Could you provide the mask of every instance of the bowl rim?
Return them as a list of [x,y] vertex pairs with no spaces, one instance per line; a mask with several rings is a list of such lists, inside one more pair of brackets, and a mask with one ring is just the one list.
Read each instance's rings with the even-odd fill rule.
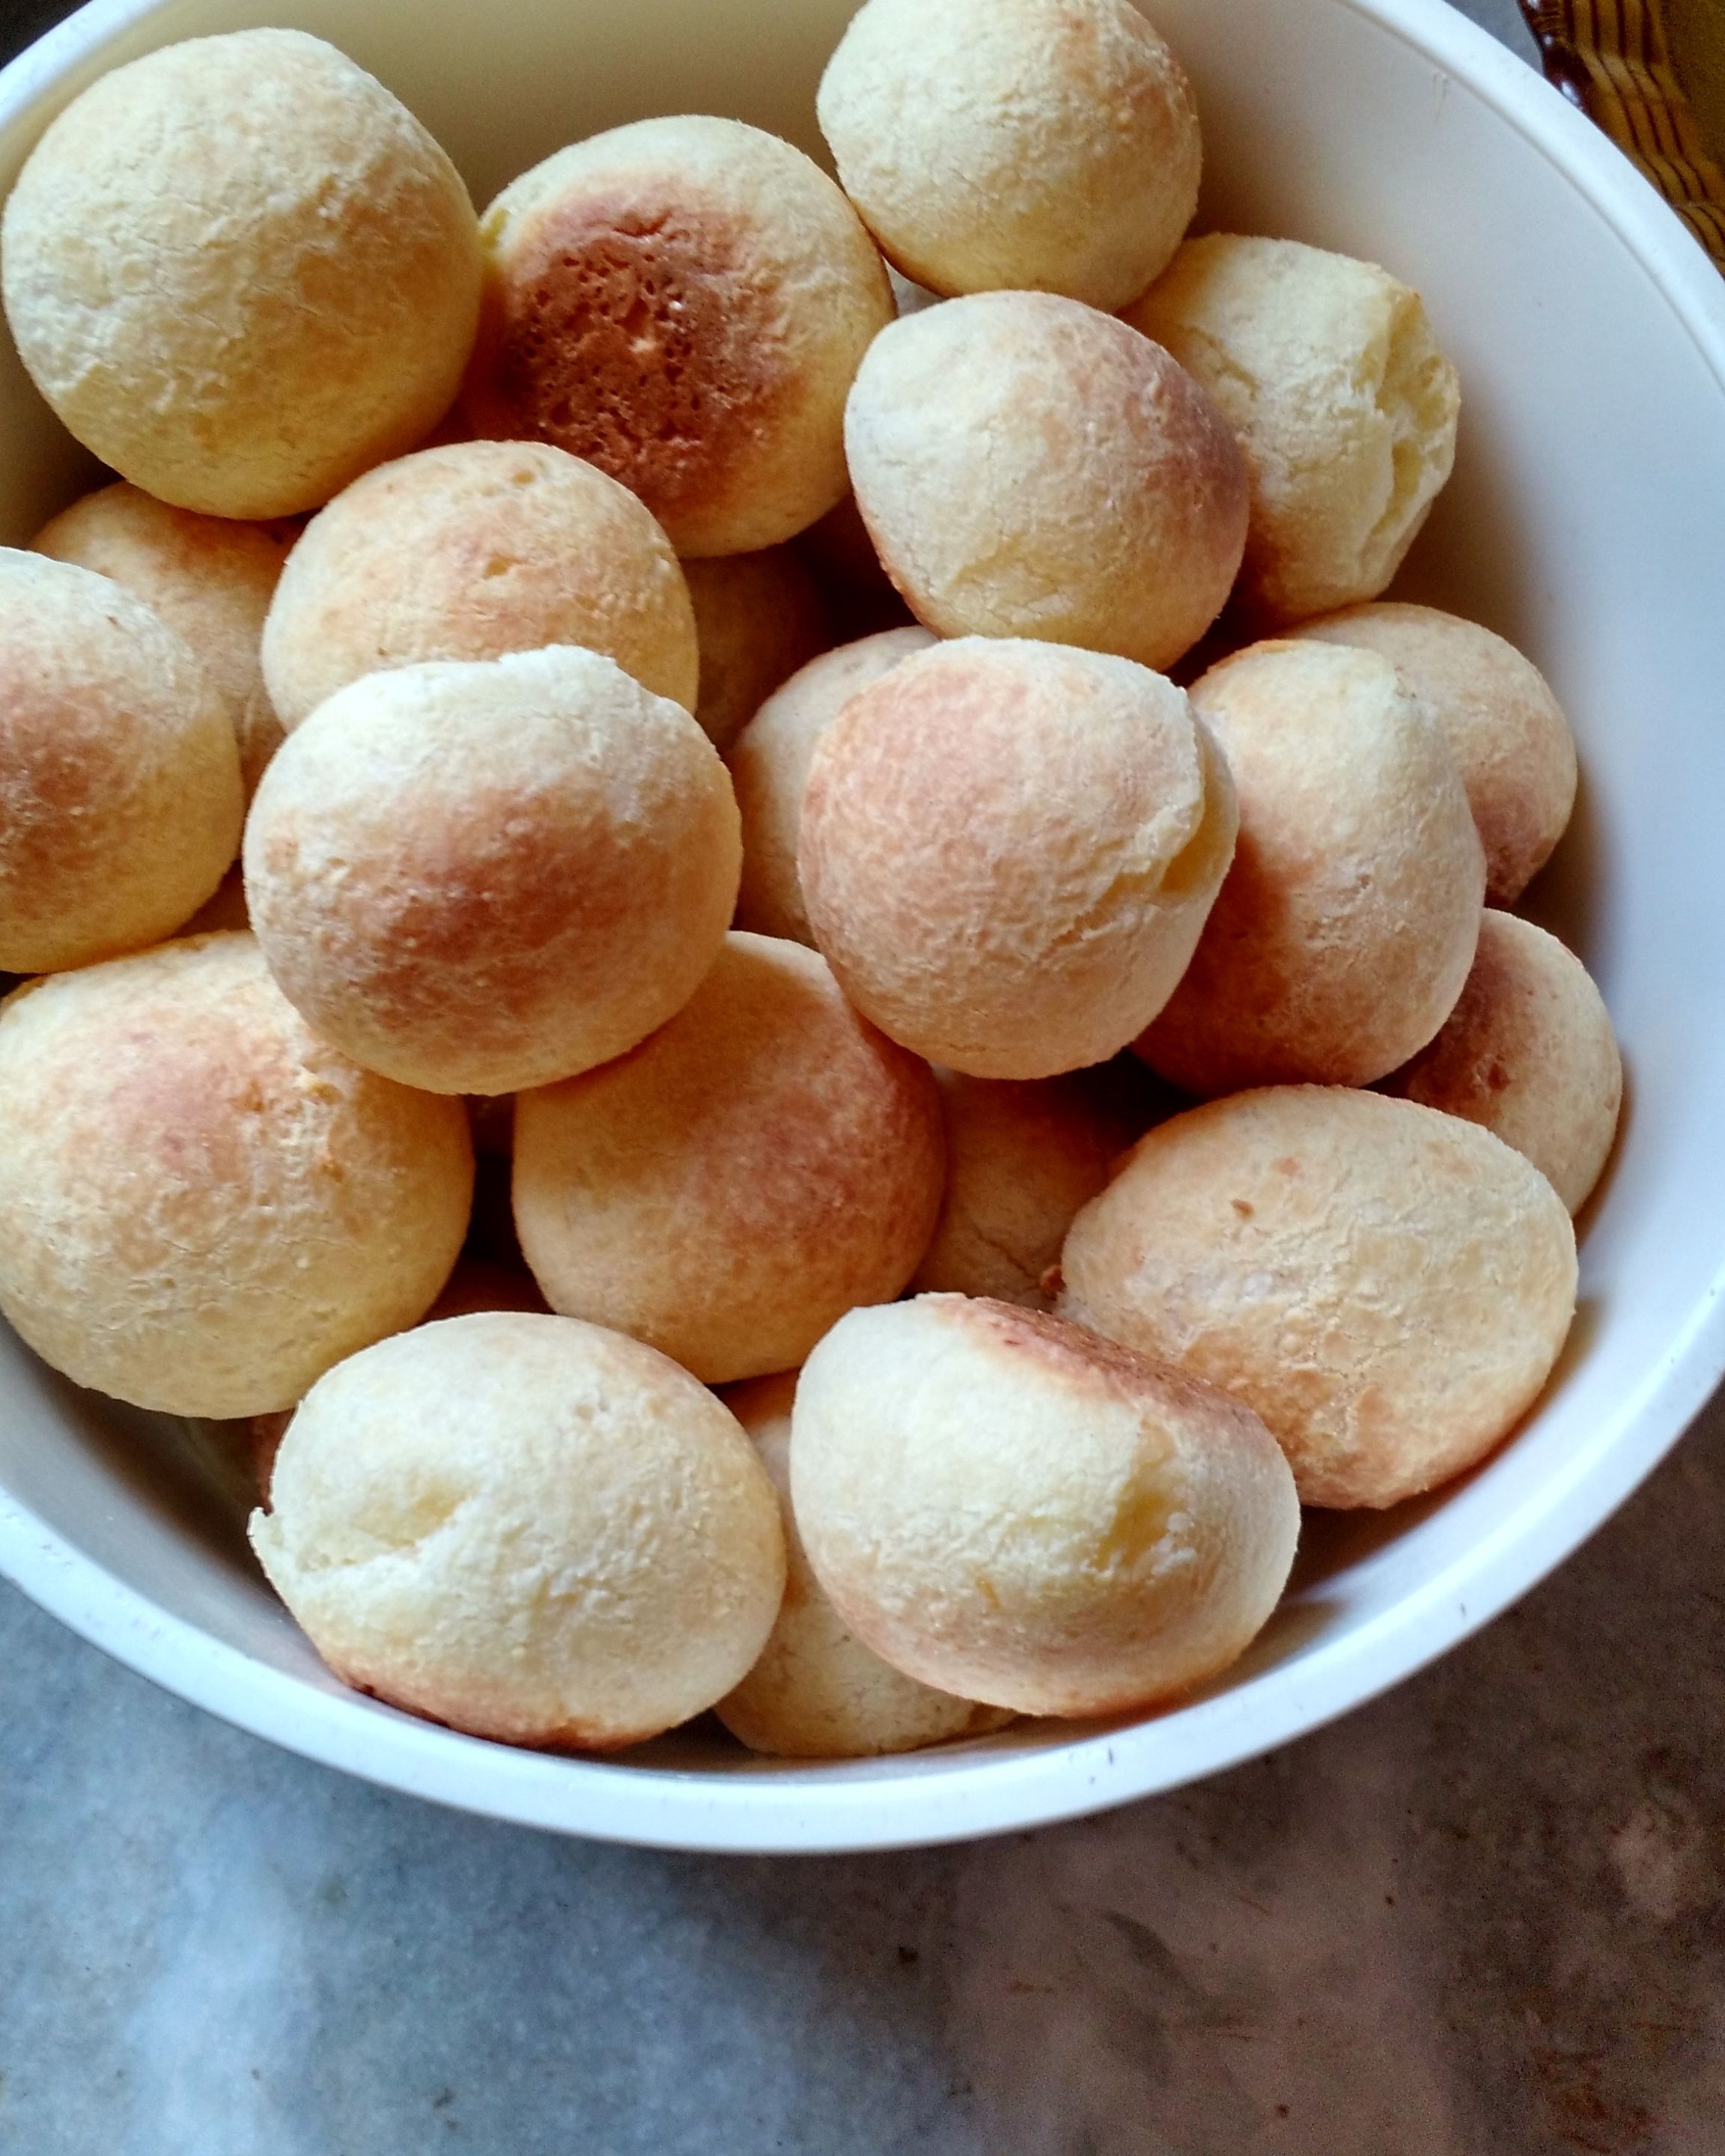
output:
[[[905,1775],[893,1759],[843,1765],[761,1761],[758,1773],[658,1769],[527,1752],[470,1738],[270,1666],[162,1609],[60,1537],[0,1488],[0,1575],[85,1639],[171,1693],[295,1753],[388,1788],[506,1822],[639,1845],[705,1852],[827,1854],[937,1845],[1052,1824],[1168,1789],[1260,1755],[1378,1696],[1446,1652],[1535,1585],[1596,1530],[1672,1448],[1725,1375],[1725,1251],[1674,1338],[1609,1423],[1530,1502],[1425,1584],[1336,1641],[1167,1715],[1015,1753],[946,1747],[947,1772]],[[1390,33],[1481,100],[1583,196],[1646,270],[1725,395],[1725,283],[1678,217],[1615,146],[1524,61],[1442,0],[1333,0]],[[170,8],[173,0],[91,0],[0,70],[0,127],[11,126],[132,28]]]

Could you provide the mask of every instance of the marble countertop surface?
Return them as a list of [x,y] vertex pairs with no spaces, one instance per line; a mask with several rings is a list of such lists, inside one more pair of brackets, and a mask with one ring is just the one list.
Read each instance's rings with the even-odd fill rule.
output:
[[[376,1790],[275,1750],[156,1691],[0,1585],[0,2151],[6,2156],[1722,2156],[1725,2131],[1725,1410],[1720,1402],[1589,1548],[1512,1612],[1425,1675],[1322,1733],[1206,1784],[1086,1823],[961,1849],[850,1860],[709,1860],[593,1845],[489,1824]],[[13,48],[65,10],[6,0],[0,41]],[[1510,0],[1475,0],[1466,10],[1531,54]]]

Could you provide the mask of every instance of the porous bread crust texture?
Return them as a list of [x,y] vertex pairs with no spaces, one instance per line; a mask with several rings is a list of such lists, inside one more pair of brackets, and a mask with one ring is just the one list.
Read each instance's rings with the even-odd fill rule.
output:
[[1222,609],[1240,567],[1248,522],[1247,479],[1239,448],[1215,404],[1172,357],[1112,317],[1050,294],[999,291],[952,300],[900,321],[875,340],[858,372],[845,411],[845,443],[857,503],[885,568],[919,619],[942,634],[1029,638],[1092,648],[1163,670],[1195,642]]
[[1180,1115],[1149,1132],[1102,1194],[1078,1214],[1063,1249],[1061,1314],[1224,1389],[1258,1411],[1288,1455],[1303,1503],[1332,1507],[1385,1507],[1447,1481],[1494,1450],[1542,1391],[1565,1340],[1575,1305],[1578,1262],[1569,1214],[1548,1183],[1525,1158],[1478,1126],[1413,1103],[1347,1088],[1297,1086],[1243,1092]]
[[107,577],[33,553],[0,548],[0,968],[32,974],[85,964],[157,942],[184,923],[217,889],[239,846],[244,804],[239,755],[225,707],[191,647],[146,604]]
[[727,1729],[752,1750],[787,1758],[855,1758],[902,1753],[958,1738],[990,1733],[1013,1720],[1013,1712],[952,1696],[920,1683],[886,1663],[849,1630],[817,1580],[798,1536],[790,1499],[788,1452],[796,1374],[785,1373],[748,1382],[726,1393],[726,1402],[751,1439],[778,1496],[787,1553],[785,1596],[768,1644],[742,1682],[716,1704],[716,1712]]
[[849,701],[817,746],[805,794],[798,848],[799,880],[815,939],[849,998],[891,1037],[935,1062],[983,1078],[1040,1078],[1104,1060],[1127,1045],[1161,1008],[1185,969],[1232,854],[1237,813],[1227,766],[1180,690],[1147,670],[1110,655],[1025,640],[956,639],[911,657]]
[[804,793],[817,744],[849,699],[912,654],[935,644],[933,633],[915,626],[882,631],[814,658],[766,699],[731,746],[726,756],[742,821],[743,860],[736,920],[737,927],[812,946],[814,940],[802,897],[796,862]]
[[483,441],[450,444],[418,452],[365,474],[314,518],[288,561],[263,631],[262,662],[272,702],[290,732],[330,696],[366,674],[434,660],[481,660],[551,645],[578,645],[607,655],[653,692],[694,710],[699,671],[695,616],[683,572],[663,531],[637,498],[594,467],[545,444]]
[[826,605],[813,572],[793,548],[783,546],[753,553],[693,559],[684,568],[693,606],[700,654],[700,692],[694,715],[716,747],[724,752],[769,696],[832,641]]
[[926,1295],[911,1302],[850,1314],[813,1352],[799,1378],[793,1417],[791,1480],[796,1516],[812,1567],[842,1619],[875,1651],[922,1682],[1028,1713],[1081,1716],[1143,1708],[1189,1689],[1234,1662],[1270,1616],[1289,1574],[1298,1531],[1298,1507],[1287,1466],[1260,1418],[1238,1401],[1046,1315],[990,1301]]
[[1199,116],[1190,85],[1173,53],[1127,0],[871,0],[853,17],[821,80],[816,111],[844,186],[885,251],[901,271],[929,290],[947,295],[1003,288],[1045,290],[1111,311],[1137,296],[1168,263],[1196,209],[1202,162]]
[[1212,396],[1240,442],[1250,480],[1250,520],[1237,598],[1247,615],[1266,629],[1376,597],[1390,583],[1452,468],[1460,404],[1459,376],[1438,345],[1419,295],[1374,264],[1286,240],[1210,234],[1183,243],[1165,274],[1125,314],[1125,320],[1170,351]]
[[833,507],[848,489],[841,427],[845,397],[870,340],[894,317],[885,268],[860,218],[834,182],[791,144],[733,120],[686,116],[635,121],[562,150],[507,187],[481,220],[487,266],[480,333],[463,397],[466,417],[478,434],[538,436],[591,460],[641,495],[684,556],[756,552],[792,537]]
[[1428,1046],[1385,1083],[1384,1090],[1481,1125],[1530,1160],[1545,1176],[1573,1214],[1586,1202],[1610,1153],[1622,1101],[1622,1065],[1610,1019],[1599,990],[1579,960],[1553,937],[1528,921],[1490,909],[1485,913],[1474,965],[1450,1018]]
[[103,75],[58,116],[33,152],[6,206],[0,237],[5,311],[26,367],[72,434],[127,479],[174,505],[228,517],[272,518],[316,507],[368,466],[410,449],[454,398],[476,326],[481,270],[476,219],[459,173],[427,131],[380,84],[329,44],[296,31],[264,28],[172,44]]
[[1369,652],[1316,643],[1274,642],[1256,645],[1212,669],[1192,690],[1193,707],[1212,728],[1233,774],[1240,824],[1232,864],[1183,978],[1136,1049],[1153,1069],[1189,1093],[1204,1097],[1276,1082],[1365,1085],[1384,1076],[1431,1040],[1454,1007],[1473,960],[1483,900],[1484,858],[1460,775],[1431,715],[1404,693],[1388,661]]
[[261,784],[247,825],[244,856],[249,916],[276,980],[307,1021],[365,1067],[438,1093],[510,1094],[619,1056],[682,1008],[717,955],[734,906],[741,855],[738,817],[723,763],[685,709],[647,691],[608,659],[576,647],[552,647],[487,661],[433,663],[363,677],[333,696],[287,739]]
[[1372,649],[1391,662],[1409,692],[1427,706],[1442,731],[1462,777],[1486,857],[1486,903],[1500,908],[1511,906],[1551,855],[1568,823],[1576,798],[1579,774],[1576,747],[1563,709],[1539,670],[1505,639],[1478,624],[1425,606],[1380,601],[1351,608],[1298,626],[1290,634]]
[[122,480],[83,496],[52,520],[31,541],[31,551],[105,575],[141,598],[187,641],[224,703],[238,746],[245,794],[249,798],[282,737],[282,728],[264,685],[259,644],[269,604],[297,531],[294,526],[248,523],[178,509]]
[[332,1363],[423,1316],[449,1276],[466,1229],[474,1168],[461,1104],[412,1091],[362,1070],[310,1031],[275,988],[249,935],[197,937],[23,987],[0,1009],[0,1308],[28,1346],[73,1379],[141,1407],[188,1416],[239,1417],[290,1407]]
[[608,1750],[644,1739],[710,1707],[748,1669],[768,1635],[783,1591],[784,1556],[775,1493],[746,1437],[723,1405],[664,1356],[601,1328],[545,1315],[485,1312],[421,1327],[352,1358],[314,1387],[290,1426],[274,1467],[270,1511],[253,1513],[250,1538],[268,1576],[329,1666],[347,1682],[410,1711],[497,1741],[559,1749]]
[[685,1009],[630,1055],[557,1086],[526,1092],[517,1100],[513,1183],[515,1218],[525,1256],[552,1306],[648,1340],[711,1384],[796,1367],[828,1327],[855,1304],[891,1299],[910,1279],[933,1228],[944,1178],[943,1136],[937,1092],[927,1068],[885,1039],[848,1005],[819,956],[793,944],[735,932]]

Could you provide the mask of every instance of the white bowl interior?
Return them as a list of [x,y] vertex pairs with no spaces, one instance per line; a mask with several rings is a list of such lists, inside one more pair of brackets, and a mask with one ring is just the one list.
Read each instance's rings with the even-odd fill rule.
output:
[[[199,1433],[80,1394],[0,1336],[0,1565],[69,1622],[173,1688],[281,1742],[423,1794],[551,1826],[695,1846],[826,1848],[929,1840],[1033,1823],[1179,1782],[1314,1725],[1440,1652],[1563,1557],[1651,1468],[1710,1389],[1721,1368],[1725,1214],[1715,1189],[1725,1091],[1725,949],[1714,822],[1725,792],[1713,550],[1725,484],[1725,305],[1705,261],[1639,179],[1520,64],[1434,0],[1156,0],[1152,11],[1195,77],[1206,131],[1205,223],[1284,234],[1377,259],[1419,285],[1465,384],[1457,473],[1396,589],[1467,613],[1511,636],[1547,670],[1574,719],[1586,774],[1581,812],[1531,908],[1579,948],[1604,988],[1627,1053],[1630,1101],[1617,1158],[1585,1224],[1581,1317],[1548,1398],[1507,1448],[1463,1485],[1396,1514],[1311,1520],[1294,1590],[1242,1666],[1179,1712],[1101,1731],[1029,1724],[981,1743],[883,1762],[803,1767],[755,1759],[700,1726],[620,1763],[546,1759],[459,1738],[347,1693],[326,1673],[246,1556],[242,1477]],[[168,40],[270,21],[327,35],[393,85],[450,148],[481,205],[504,181],[564,141],[650,112],[716,110],[785,133],[818,155],[813,87],[850,8],[838,0],[516,0],[502,13],[446,0],[100,0],[11,70],[0,88],[0,190],[58,105],[102,68]],[[8,344],[0,357],[0,539],[18,544],[92,475],[28,386]]]

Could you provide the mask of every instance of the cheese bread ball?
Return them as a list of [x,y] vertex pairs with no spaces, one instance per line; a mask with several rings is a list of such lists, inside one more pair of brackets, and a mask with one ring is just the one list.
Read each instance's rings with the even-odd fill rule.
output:
[[932,1060],[978,1077],[1039,1078],[1106,1060],[1160,1010],[1187,966],[1233,851],[1237,812],[1227,767],[1181,690],[1147,670],[1112,656],[1033,642],[969,638],[914,654],[851,699],[818,744],[804,798],[798,873],[815,938],[850,998],[891,1037]]
[[1387,1507],[1446,1481],[1491,1452],[1541,1392],[1565,1340],[1575,1305],[1578,1266],[1569,1214],[1548,1183],[1524,1158],[1477,1126],[1406,1101],[1350,1089],[1298,1086],[1241,1093],[1178,1116],[1147,1133],[1106,1191],[1077,1216],[1063,1250],[1061,1315],[1224,1389],[1258,1411],[1288,1455],[1303,1503],[1328,1507]]
[[1599,991],[1580,962],[1553,937],[1532,924],[1500,911],[1485,913],[1475,963],[1455,1010],[1430,1044],[1384,1084],[1386,1091],[1481,1125],[1533,1163],[1574,1214],[1591,1194],[1611,1150],[1622,1099],[1622,1065],[1611,1022]]
[[1457,372],[1437,344],[1419,295],[1376,265],[1286,240],[1213,234],[1183,244],[1167,272],[1127,313],[1125,319],[1173,353],[1209,392],[1240,440],[1250,479],[1250,520],[1240,598],[1262,626],[1289,623],[1378,595],[1389,583],[1452,469],[1460,400]]
[[743,860],[736,924],[742,928],[809,944],[814,942],[798,878],[797,860],[803,794],[817,744],[849,699],[912,654],[932,647],[937,640],[930,632],[915,626],[883,631],[811,660],[762,703],[732,744],[727,757],[742,821]]
[[870,0],[856,13],[824,73],[816,111],[844,186],[888,257],[913,280],[944,295],[1024,288],[1055,292],[1110,311],[1134,299],[1168,263],[1197,207],[1201,155],[1197,105],[1178,60],[1129,0]]
[[696,623],[683,572],[663,532],[637,499],[593,467],[544,444],[470,442],[424,450],[366,474],[314,518],[289,560],[264,629],[263,665],[274,706],[290,732],[335,691],[368,673],[432,660],[485,660],[557,644],[600,651],[655,694],[694,708],[698,671]]
[[787,1373],[749,1382],[728,1392],[726,1402],[752,1441],[778,1495],[788,1558],[784,1600],[768,1645],[746,1678],[716,1707],[718,1717],[739,1740],[757,1752],[789,1757],[845,1758],[901,1753],[961,1737],[988,1733],[1013,1719],[1010,1712],[959,1698],[920,1683],[883,1661],[849,1630],[819,1584],[802,1546],[790,1502],[789,1448],[796,1373]]
[[1238,790],[1240,830],[1232,865],[1184,978],[1137,1049],[1154,1070],[1189,1093],[1207,1097],[1255,1085],[1302,1081],[1363,1086],[1384,1076],[1429,1041],[1452,1010],[1473,960],[1481,911],[1485,863],[1461,780],[1438,727],[1377,654],[1315,642],[1260,644],[1214,668],[1191,691],[1193,705],[1215,732]]
[[7,1000],[0,1020],[0,1308],[28,1346],[78,1383],[167,1414],[229,1418],[290,1408],[334,1362],[423,1316],[449,1275],[467,1227],[474,1163],[462,1106],[402,1087],[362,1070],[309,1029],[275,986],[249,935],[195,937],[26,986]]
[[1293,634],[1373,650],[1390,661],[1408,692],[1426,706],[1441,729],[1461,773],[1486,856],[1486,901],[1497,907],[1512,905],[1551,854],[1568,824],[1578,788],[1575,744],[1563,710],[1539,670],[1507,641],[1477,624],[1425,606],[1380,601],[1304,624]]
[[700,692],[694,715],[716,746],[724,751],[768,696],[830,642],[826,608],[818,584],[806,562],[788,546],[753,553],[692,560],[684,567],[697,629],[700,658]]
[[774,1490],[728,1410],[672,1362],[635,1342],[562,1317],[483,1312],[424,1327],[353,1356],[312,1389],[285,1435],[271,1478],[270,1511],[253,1513],[249,1536],[266,1573],[329,1666],[348,1684],[481,1738],[559,1749],[608,1750],[643,1740],[711,1707],[749,1669],[771,1631],[784,1587],[784,1553]]
[[876,339],[859,371],[845,413],[845,442],[857,503],[887,571],[919,619],[942,634],[1029,637],[1106,651],[1163,670],[1196,641],[1221,610],[1240,566],[1247,525],[1247,480],[1240,451],[1215,403],[1169,355],[1112,317],[1050,294],[1002,291],[957,300],[901,320]]
[[223,703],[190,646],[147,605],[106,577],[29,552],[0,548],[0,969],[27,974],[78,966],[158,941],[183,923],[215,892],[239,846],[244,803],[239,753]]
[[555,646],[488,661],[434,663],[364,676],[331,698],[287,739],[261,784],[247,824],[244,859],[250,918],[273,973],[307,1022],[367,1068],[436,1093],[498,1094],[543,1083],[619,1056],[681,1009],[715,959],[734,905],[741,853],[737,810],[722,763],[686,710],[647,691],[609,660],[576,647]]
[[735,932],[685,1008],[629,1057],[556,1086],[524,1093],[517,1101],[513,1183],[516,1220],[525,1257],[552,1307],[644,1338],[711,1384],[793,1368],[845,1310],[899,1294],[922,1254],[940,1205],[944,1162],[939,1098],[927,1068],[882,1038],[847,1004],[819,957],[794,944]]
[[1268,1619],[1287,1580],[1300,1523],[1292,1476],[1264,1423],[1240,1401],[1055,1318],[997,1301],[941,1295],[850,1314],[816,1348],[799,1377],[793,1416],[791,1480],[796,1519],[813,1569],[845,1624],[875,1652],[924,1684],[1027,1713],[1085,1717],[1148,1707],[1216,1675],[1236,1659]]
[[480,331],[463,401],[477,434],[543,439],[596,464],[639,495],[685,557],[754,552],[788,539],[828,511],[847,490],[841,424],[845,396],[868,342],[894,316],[885,269],[863,225],[834,182],[791,144],[733,120],[690,116],[641,120],[563,149],[516,180],[486,210],[482,227],[488,268]]
[[121,482],[85,495],[50,521],[31,542],[33,551],[106,575],[143,600],[190,644],[226,707],[235,737],[248,799],[283,732],[264,685],[259,644],[269,604],[297,530],[291,525],[268,526],[207,516],[162,502],[128,483]]
[[797,547],[818,578],[835,641],[845,642],[911,623],[911,611],[884,568],[852,492],[847,492],[837,506],[798,537]]
[[3,292],[6,313],[26,367],[69,432],[127,480],[177,506],[228,518],[276,518],[319,506],[369,466],[406,450],[424,434],[454,398],[475,332],[482,266],[475,214],[459,175],[423,126],[385,88],[331,45],[297,31],[265,28],[195,39],[150,54],[100,77],[54,120],[28,161],[3,213]]

